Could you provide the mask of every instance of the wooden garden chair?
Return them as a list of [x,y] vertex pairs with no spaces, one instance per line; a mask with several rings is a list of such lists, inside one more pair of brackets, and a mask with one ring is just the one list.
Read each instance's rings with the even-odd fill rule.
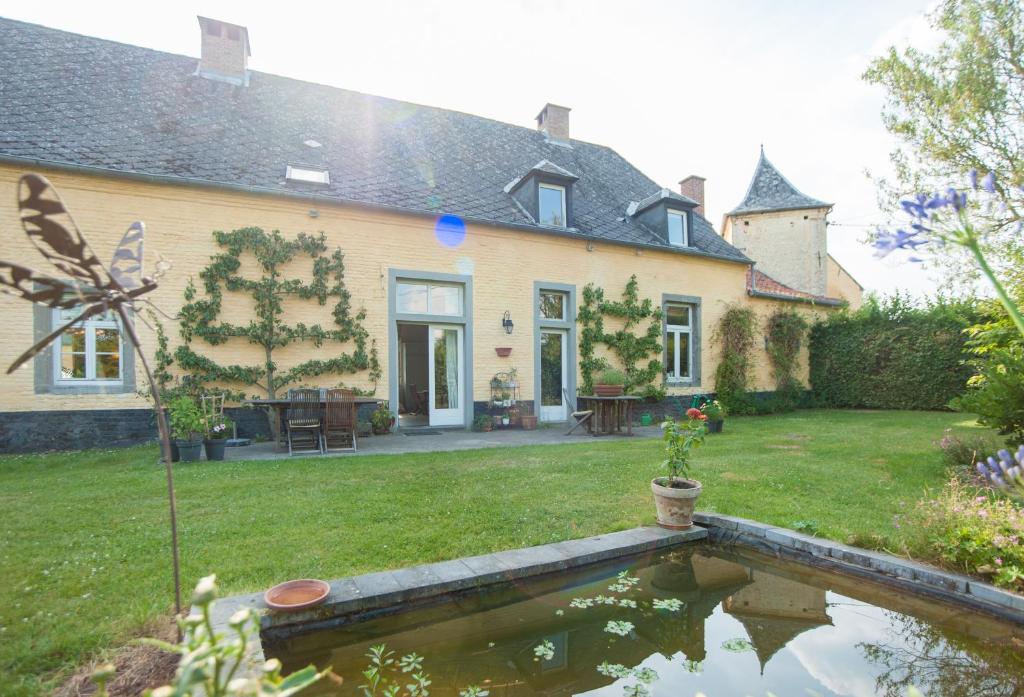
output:
[[563,396],[567,405],[572,405],[573,409],[571,416],[575,421],[574,425],[565,434],[570,435],[579,427],[586,425],[588,432],[590,431],[591,427],[590,421],[594,414],[594,410],[577,410],[575,401],[571,399],[567,391],[563,389]]
[[357,424],[356,409],[353,391],[348,389],[330,389],[326,391],[325,402],[323,434],[325,450],[329,450],[355,452],[357,448]]
[[294,454],[296,437],[302,434],[308,435],[310,439],[310,447],[306,450],[315,450],[324,455],[323,433],[321,427],[322,422],[320,410],[320,389],[298,388],[289,391],[289,408],[287,420],[287,438],[289,455]]

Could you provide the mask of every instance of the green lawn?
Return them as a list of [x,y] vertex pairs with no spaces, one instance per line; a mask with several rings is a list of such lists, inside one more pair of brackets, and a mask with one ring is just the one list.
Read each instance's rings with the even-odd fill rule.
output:
[[[575,444],[398,456],[181,464],[176,471],[184,586],[190,588],[199,576],[216,571],[226,593],[254,591],[291,577],[330,578],[596,534],[654,522],[649,480],[660,472],[660,440],[581,440]],[[96,654],[122,645],[155,619],[168,616],[172,602],[165,485],[155,446],[108,451],[0,457],[0,690],[26,695],[49,691],[53,681]],[[949,413],[803,411],[784,416],[735,418],[698,453],[696,475],[705,485],[699,507],[790,527],[799,521],[815,521],[819,534],[836,539],[875,539],[886,545],[899,543],[892,518],[946,479],[936,443],[945,427],[972,430],[972,419]]]

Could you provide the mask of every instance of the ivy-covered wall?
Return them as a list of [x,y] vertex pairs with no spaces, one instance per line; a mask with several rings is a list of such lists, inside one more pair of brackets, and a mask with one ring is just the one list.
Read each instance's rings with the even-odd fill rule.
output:
[[897,296],[882,303],[868,301],[858,312],[836,314],[813,326],[810,333],[810,377],[814,404],[823,407],[835,407],[932,410],[945,409],[953,398],[961,394],[972,371],[964,362],[966,358],[964,329],[975,321],[974,311],[967,305],[944,304],[923,308],[915,307]]

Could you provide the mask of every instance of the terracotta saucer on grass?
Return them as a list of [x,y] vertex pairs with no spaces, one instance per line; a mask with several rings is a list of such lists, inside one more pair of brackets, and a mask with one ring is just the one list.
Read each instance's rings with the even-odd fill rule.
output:
[[284,582],[275,586],[265,592],[264,597],[267,606],[275,610],[288,611],[295,611],[315,606],[323,602],[329,593],[330,587],[326,581],[313,579],[301,579]]

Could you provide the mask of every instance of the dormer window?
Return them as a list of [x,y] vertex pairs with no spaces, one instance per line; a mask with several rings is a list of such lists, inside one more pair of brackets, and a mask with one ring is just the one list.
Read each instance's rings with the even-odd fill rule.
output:
[[696,201],[666,189],[662,189],[640,201],[631,202],[627,207],[626,213],[656,237],[667,247],[693,248],[693,210],[697,205]]
[[542,225],[565,227],[567,218],[566,209],[566,190],[563,186],[545,183],[538,183],[538,222]]
[[504,189],[512,198],[529,221],[540,226],[573,229],[573,185],[579,179],[576,175],[547,160],[541,160],[524,174],[508,183]]
[[667,224],[668,240],[669,244],[676,246],[689,246],[688,214],[681,211],[667,210]]
[[330,185],[330,179],[328,170],[316,169],[293,166],[289,165],[286,170],[286,180],[289,182],[296,182],[326,185]]

